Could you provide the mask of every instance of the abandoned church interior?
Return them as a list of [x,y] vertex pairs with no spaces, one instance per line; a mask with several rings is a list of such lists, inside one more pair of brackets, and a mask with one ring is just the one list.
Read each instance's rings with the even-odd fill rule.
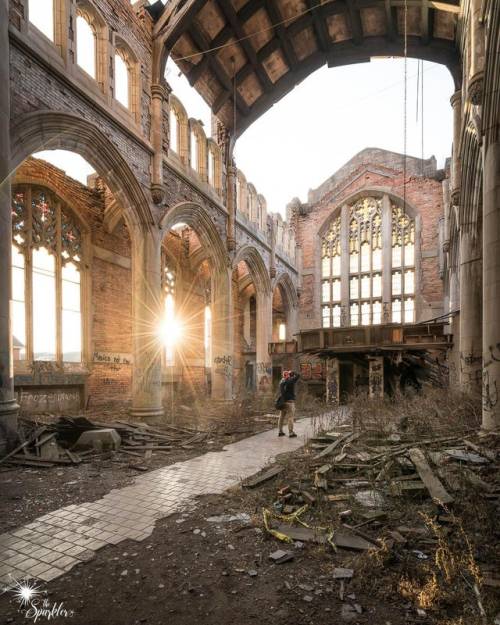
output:
[[[462,396],[461,406],[477,405],[477,421],[468,422],[470,436],[499,436],[500,413],[500,2],[494,0],[199,0],[0,0],[0,458],[14,454],[1,468],[13,471],[25,458],[35,471],[43,439],[26,439],[25,420],[47,427],[58,418],[85,415],[100,422],[134,423],[133,427],[156,427],[160,442],[163,423],[183,429],[182,413],[197,409],[196,427],[214,428],[218,415],[236,413],[255,428],[252,415],[271,413],[285,370],[300,373],[299,394],[325,414],[349,415],[351,398],[366,398],[366,413],[385,402],[398,406],[428,391]],[[446,161],[399,152],[366,145],[303,198],[289,197],[286,206],[274,206],[236,163],[235,152],[240,136],[316,70],[370,62],[373,57],[413,58],[446,66],[454,85],[448,101],[453,133]],[[165,68],[171,60],[211,110],[211,127],[194,118],[169,81]],[[94,173],[79,181],[38,153],[62,149],[84,158]],[[279,451],[270,447],[259,465],[241,439],[244,469],[230,463],[229,473],[251,476]],[[18,569],[48,583],[72,567],[51,568]],[[6,584],[18,560],[6,565],[0,553],[0,580]],[[134,441],[128,460],[152,451]],[[223,492],[226,477],[213,489],[193,494]],[[142,534],[155,524],[146,514]],[[351,622],[366,622],[355,608]],[[271,135],[262,151],[276,149]],[[277,164],[275,179],[287,179]],[[313,438],[307,424],[298,433]],[[94,498],[119,491],[104,488]],[[69,449],[64,461],[77,464]],[[372,623],[400,623],[388,617]],[[409,455],[420,474],[416,452]],[[447,625],[477,622],[448,620]],[[143,622],[137,614],[126,623]],[[141,532],[125,537],[143,540]]]

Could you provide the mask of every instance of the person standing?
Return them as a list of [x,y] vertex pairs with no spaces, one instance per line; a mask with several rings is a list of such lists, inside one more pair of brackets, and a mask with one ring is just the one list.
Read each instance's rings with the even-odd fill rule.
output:
[[280,408],[280,414],[278,424],[278,436],[284,436],[283,425],[284,427],[285,417],[288,421],[288,425],[289,437],[292,438],[297,436],[294,430],[295,404],[296,395],[295,394],[295,385],[301,375],[293,371],[284,371],[282,380],[280,381],[279,390],[280,395],[277,403]]

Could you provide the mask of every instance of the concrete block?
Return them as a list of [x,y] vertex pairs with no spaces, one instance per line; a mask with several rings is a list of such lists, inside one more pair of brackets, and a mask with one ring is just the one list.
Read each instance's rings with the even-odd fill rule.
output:
[[74,447],[76,449],[88,448],[91,447],[98,450],[115,450],[119,448],[121,443],[121,438],[115,429],[109,428],[105,429],[93,430],[86,431],[81,434]]

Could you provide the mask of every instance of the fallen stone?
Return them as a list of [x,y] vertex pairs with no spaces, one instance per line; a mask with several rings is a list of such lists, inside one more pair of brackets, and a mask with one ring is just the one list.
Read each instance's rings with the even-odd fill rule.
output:
[[270,559],[277,564],[281,564],[294,559],[294,555],[291,551],[278,550],[269,555],[269,559]]
[[116,430],[111,428],[105,428],[107,429],[89,430],[83,432],[78,439],[74,447],[76,449],[89,448],[93,448],[99,451],[108,450],[116,450],[120,447],[121,439]]
[[354,496],[354,499],[359,503],[364,506],[370,508],[378,508],[385,505],[385,500],[383,496],[379,491],[373,490],[365,490],[357,492]]
[[309,595],[304,595],[303,600],[306,602],[311,602],[313,601],[313,597]]
[[343,621],[349,622],[353,621],[358,618],[358,613],[354,607],[352,605],[348,604],[344,604],[342,607],[341,612],[341,617]]
[[312,585],[306,584],[299,584],[298,587],[302,590],[306,591],[307,592],[311,592],[315,589],[314,588]]
[[248,575],[251,577],[255,577],[259,574],[258,573],[256,570],[250,569],[252,570],[248,570]]
[[349,579],[353,578],[354,570],[346,568],[342,568],[340,567],[338,568],[334,568],[333,573],[333,578],[336,579]]

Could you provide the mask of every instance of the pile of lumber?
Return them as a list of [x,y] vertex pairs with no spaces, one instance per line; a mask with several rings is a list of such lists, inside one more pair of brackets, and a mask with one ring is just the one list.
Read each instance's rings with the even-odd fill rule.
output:
[[60,465],[76,465],[103,454],[102,450],[92,448],[75,450],[75,444],[83,431],[113,428],[120,435],[121,444],[118,450],[111,452],[115,458],[133,460],[135,464],[130,466],[139,470],[148,470],[136,460],[149,460],[153,454],[166,454],[175,449],[192,449],[198,444],[206,440],[209,433],[166,424],[160,429],[151,427],[146,424],[121,421],[113,423],[102,423],[90,420],[85,417],[62,417],[58,420],[43,424],[26,418],[21,419],[20,437],[22,441],[9,453],[0,459],[0,464],[29,467],[45,468]]

